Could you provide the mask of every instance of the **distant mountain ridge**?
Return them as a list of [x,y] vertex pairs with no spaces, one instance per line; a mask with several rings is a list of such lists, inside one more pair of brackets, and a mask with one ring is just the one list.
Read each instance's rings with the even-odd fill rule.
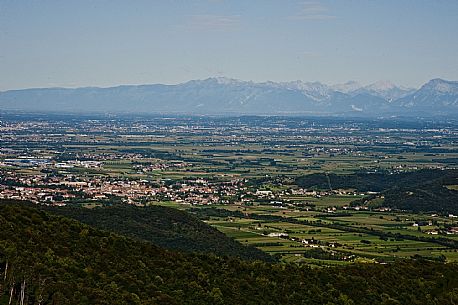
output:
[[50,88],[11,90],[0,92],[0,110],[11,110],[53,112],[147,113],[219,114],[267,114],[272,115],[301,114],[334,115],[390,116],[434,116],[438,115],[453,116],[458,115],[458,82],[434,79],[426,83],[419,89],[405,88],[386,81],[378,82],[364,87],[353,81],[332,86],[316,82],[293,81],[289,82],[269,82],[258,83],[221,77],[202,80],[192,80],[184,83],[173,85],[154,84],[148,85],[125,85],[107,88],[89,87],[71,89],[67,88]]
[[458,81],[447,81],[440,79],[433,79],[421,87],[421,88],[410,95],[402,98],[397,101],[399,106],[407,108],[420,109],[426,111],[430,110],[431,106],[441,109],[448,109],[452,110],[455,109],[455,114],[458,107]]

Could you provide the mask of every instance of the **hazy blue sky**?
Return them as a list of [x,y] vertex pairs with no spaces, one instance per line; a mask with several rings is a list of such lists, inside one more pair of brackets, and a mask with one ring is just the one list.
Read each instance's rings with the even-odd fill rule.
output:
[[157,83],[175,83],[214,76],[221,76],[258,81],[283,81],[300,79],[306,81],[321,81],[329,84],[355,80],[365,84],[379,80],[389,80],[404,85],[417,86],[432,78],[458,79],[458,1],[433,0],[327,1],[259,0],[233,1],[217,0],[195,1],[188,0],[150,1],[84,1],[57,1],[0,0],[0,90],[18,88],[60,86],[108,86],[120,84]]

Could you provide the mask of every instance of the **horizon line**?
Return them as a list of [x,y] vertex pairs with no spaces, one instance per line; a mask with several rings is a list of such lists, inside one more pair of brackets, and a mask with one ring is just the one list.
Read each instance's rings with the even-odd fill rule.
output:
[[432,78],[424,82],[418,87],[407,86],[398,84],[389,80],[380,80],[366,84],[363,84],[354,80],[349,80],[345,82],[331,84],[319,81],[306,81],[299,79],[294,80],[274,81],[270,80],[260,81],[246,80],[223,76],[211,76],[206,78],[192,79],[180,82],[168,83],[156,82],[158,83],[126,83],[103,86],[92,85],[72,86],[63,86],[33,87],[25,87],[0,90],[1,92],[42,89],[91,89],[89,88],[98,89],[107,89],[128,86],[147,86],[152,85],[175,86],[194,81],[206,81],[214,79],[224,79],[233,81],[237,81],[245,83],[260,84],[275,83],[279,84],[284,83],[300,82],[308,84],[318,83],[330,87],[339,85],[343,85],[347,83],[354,82],[358,84],[362,88],[370,86],[382,82],[386,82],[391,83],[398,87],[408,89],[414,89],[416,90],[420,88],[425,84],[433,80],[441,80],[447,82],[453,82],[456,80],[450,80],[438,77]]

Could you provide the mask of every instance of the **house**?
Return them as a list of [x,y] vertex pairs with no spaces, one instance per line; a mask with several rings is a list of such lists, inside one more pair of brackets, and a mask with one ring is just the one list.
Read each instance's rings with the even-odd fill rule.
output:
[[288,237],[288,234],[287,233],[273,232],[271,233],[270,233],[266,236],[273,237],[277,237],[281,238],[284,237]]
[[447,232],[447,234],[458,234],[458,227],[450,227]]

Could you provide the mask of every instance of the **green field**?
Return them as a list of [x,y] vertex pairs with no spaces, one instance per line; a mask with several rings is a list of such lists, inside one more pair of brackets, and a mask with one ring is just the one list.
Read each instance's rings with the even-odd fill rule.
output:
[[[365,228],[378,232],[387,232],[400,233],[404,236],[431,238],[425,231],[434,229],[436,226],[424,226],[419,232],[418,227],[412,227],[412,219],[433,220],[437,222],[450,222],[449,218],[433,217],[427,215],[357,211],[352,211],[350,216],[342,217],[323,217],[321,213],[309,211],[299,211],[295,209],[280,209],[270,206],[238,207],[220,205],[216,208],[232,211],[242,210],[248,216],[243,218],[233,217],[209,217],[208,223],[227,235],[245,244],[253,245],[266,252],[281,257],[282,261],[321,265],[344,264],[358,261],[375,262],[391,261],[396,259],[409,258],[417,255],[439,260],[458,261],[458,250],[438,244],[434,242],[420,241],[403,238],[381,238],[375,234],[350,232],[352,229]],[[304,254],[313,249],[321,249],[328,253],[334,253],[341,256],[352,256],[352,259],[324,259],[304,257]],[[282,221],[268,221],[256,219],[257,215],[281,215]],[[342,224],[346,230],[339,230],[318,224]],[[268,236],[272,233],[286,233],[289,237],[282,237]],[[294,220],[308,220],[312,225],[294,223]],[[314,240],[317,244],[304,244],[303,240]],[[440,237],[453,239],[457,236],[448,235]]]

